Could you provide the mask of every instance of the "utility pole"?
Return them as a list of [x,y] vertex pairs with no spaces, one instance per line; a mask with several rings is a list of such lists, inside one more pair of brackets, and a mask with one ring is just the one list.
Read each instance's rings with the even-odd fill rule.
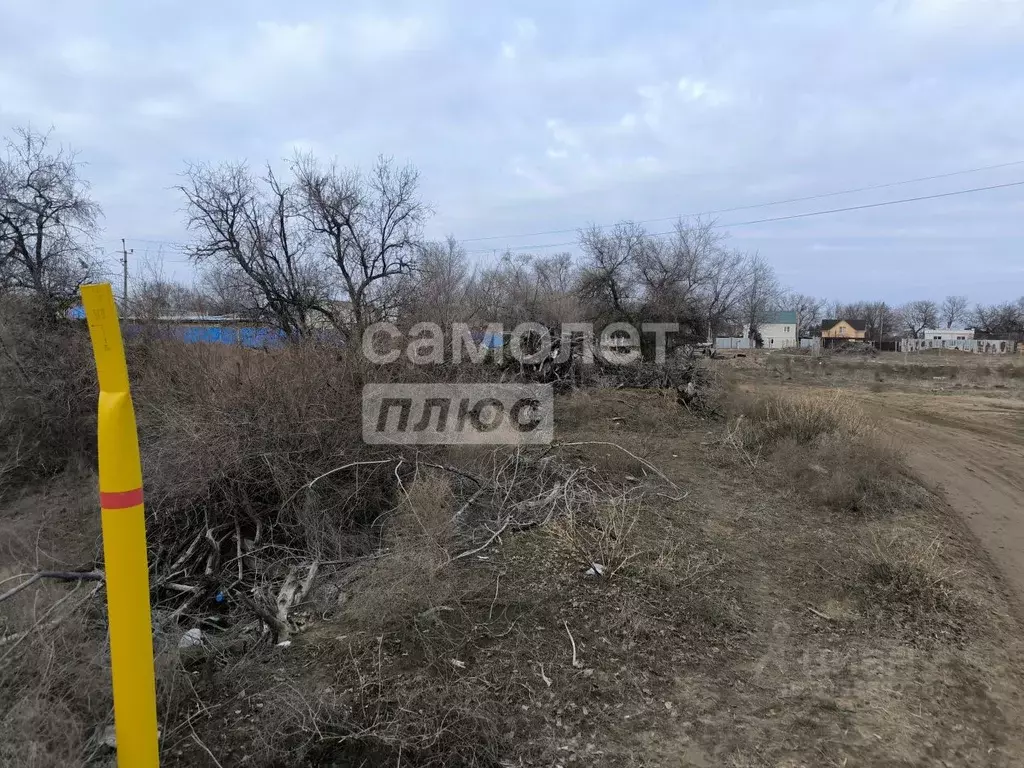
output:
[[130,251],[126,249],[125,239],[122,237],[122,251],[123,257],[122,261],[123,283],[123,289],[122,298],[123,306],[122,311],[127,312],[128,292],[128,257],[129,253],[134,253],[134,248]]

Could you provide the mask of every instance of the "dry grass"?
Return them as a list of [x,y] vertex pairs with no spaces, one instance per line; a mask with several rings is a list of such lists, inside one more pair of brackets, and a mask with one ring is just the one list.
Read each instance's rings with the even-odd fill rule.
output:
[[366,576],[360,580],[345,608],[344,614],[359,625],[375,632],[400,625],[428,612],[451,611],[458,591],[458,571],[446,567],[451,561],[450,549],[455,538],[455,500],[448,477],[435,471],[427,470],[416,474],[409,486],[399,486],[397,506],[386,523],[384,554],[373,562]]
[[634,531],[640,516],[641,501],[628,499],[628,493],[610,499],[585,512],[572,512],[545,528],[545,534],[551,537],[556,547],[565,551],[578,563],[580,570],[595,578],[611,579],[641,553],[636,543]]
[[[959,611],[954,552],[887,535],[894,516],[810,515],[787,492],[794,486],[833,510],[899,508],[900,470],[870,420],[829,396],[742,403],[729,431],[758,471],[737,460],[720,475],[704,461],[706,428],[676,403],[674,391],[584,393],[559,403],[559,447],[370,455],[358,442],[358,384],[369,374],[332,350],[305,346],[269,353],[159,343],[132,352],[157,569],[155,585],[162,758],[165,765],[234,765],[473,766],[577,764],[617,766],[720,762],[737,765],[878,763],[892,757],[882,738],[857,741],[847,721],[853,712],[867,734],[916,716],[922,735],[938,740],[948,732],[916,698],[888,703],[894,714],[872,715],[873,699],[854,697],[849,710],[838,709],[845,667],[815,680],[786,665],[785,653],[842,654],[906,639],[898,627]],[[47,767],[108,759],[94,736],[111,718],[102,603],[97,595],[48,632],[26,638],[15,665],[0,665],[0,761]],[[310,600],[295,611],[312,613],[311,623],[285,649],[271,644],[241,596],[271,595],[286,573],[316,558],[323,564]],[[70,589],[50,585],[33,601],[27,589],[5,633],[30,626]],[[806,610],[852,593],[865,607],[845,624]],[[965,715],[945,698],[920,698],[953,712],[979,745],[979,722],[993,722],[987,700]],[[756,667],[782,616],[793,628],[776,663]],[[177,651],[180,632],[201,622],[208,642],[194,654]],[[183,598],[160,579],[196,585],[199,598],[177,615]],[[18,527],[17,563],[31,562],[31,528]],[[817,561],[829,556],[835,547],[834,575],[823,578]],[[180,527],[213,535],[195,546]],[[584,576],[594,561],[606,566],[603,579]],[[241,578],[235,546],[247,542]],[[942,665],[924,660],[927,675],[943,674]],[[868,524],[882,532],[865,547]]]
[[805,392],[781,394],[739,401],[736,419],[726,433],[728,439],[754,466],[763,461],[771,465],[783,482],[797,488],[816,501],[830,508],[848,511],[890,511],[906,501],[915,488],[905,481],[902,458],[892,443],[862,409],[836,391],[829,393]]
[[30,305],[8,299],[0,303],[0,499],[19,486],[56,475],[72,463],[89,457],[94,453],[96,383],[85,327],[39,321]]
[[758,452],[763,452],[785,441],[792,441],[798,444],[808,444],[824,436],[840,434],[852,437],[872,436],[876,431],[875,426],[861,409],[851,405],[840,391],[829,393],[809,392],[787,393],[750,400],[742,404],[741,410],[747,421],[742,440],[748,449]]
[[897,531],[884,536],[876,536],[870,551],[866,556],[860,586],[865,597],[871,604],[919,614],[956,611],[961,603],[960,593],[955,585],[959,574],[947,565],[948,560],[941,539],[935,538],[925,542]]

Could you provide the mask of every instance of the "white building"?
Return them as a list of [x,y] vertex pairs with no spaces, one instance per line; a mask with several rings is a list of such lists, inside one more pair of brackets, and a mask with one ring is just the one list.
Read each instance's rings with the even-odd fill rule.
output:
[[[793,311],[770,312],[757,327],[765,349],[799,347],[798,322],[797,313]],[[748,325],[744,329],[744,338],[750,338],[750,329]]]
[[920,338],[925,340],[940,341],[962,341],[974,339],[974,329],[926,329],[921,332]]

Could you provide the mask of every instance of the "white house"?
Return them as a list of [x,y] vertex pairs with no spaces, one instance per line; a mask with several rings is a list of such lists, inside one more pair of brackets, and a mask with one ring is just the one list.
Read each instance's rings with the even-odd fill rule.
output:
[[974,329],[926,329],[921,332],[920,339],[938,341],[961,341],[974,339]]
[[[797,313],[793,311],[769,312],[764,319],[756,328],[760,335],[765,349],[793,347],[799,346],[798,323]],[[750,329],[748,325],[744,329],[744,338],[750,338]]]

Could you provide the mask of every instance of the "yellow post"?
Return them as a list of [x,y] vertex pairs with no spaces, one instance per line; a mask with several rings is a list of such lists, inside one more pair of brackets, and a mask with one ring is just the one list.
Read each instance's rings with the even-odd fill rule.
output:
[[99,481],[106,580],[118,764],[120,768],[157,768],[158,750],[154,668],[141,466],[137,432],[118,317],[110,284],[84,285],[81,291],[99,379],[98,432]]

